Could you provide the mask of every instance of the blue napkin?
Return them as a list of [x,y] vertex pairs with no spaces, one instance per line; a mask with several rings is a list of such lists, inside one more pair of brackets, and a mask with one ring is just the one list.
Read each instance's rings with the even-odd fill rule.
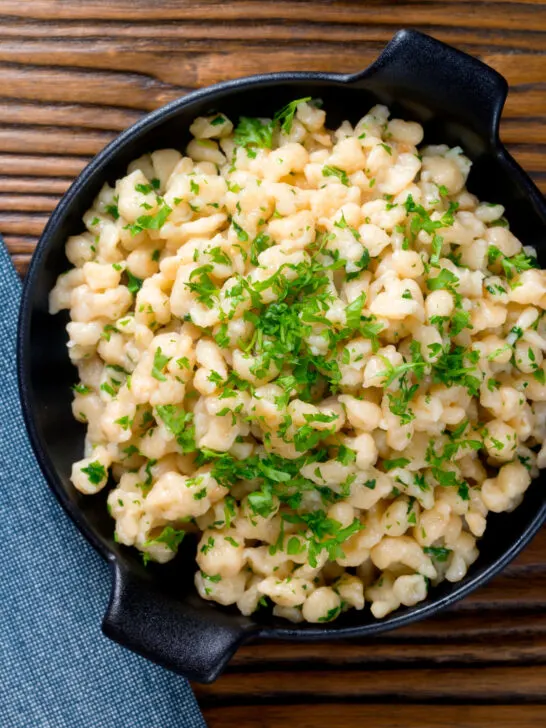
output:
[[100,625],[109,598],[110,578],[108,567],[84,540],[64,513],[49,489],[34,458],[26,433],[17,392],[15,341],[21,284],[0,238],[0,369],[2,376],[0,395],[0,536],[1,554],[0,599],[0,727],[14,728],[206,728],[188,681],[122,648],[102,635]]

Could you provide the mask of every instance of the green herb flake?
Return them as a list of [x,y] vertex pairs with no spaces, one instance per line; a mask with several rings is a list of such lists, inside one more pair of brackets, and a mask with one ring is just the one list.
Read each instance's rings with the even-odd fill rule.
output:
[[159,381],[166,381],[166,377],[163,373],[164,369],[172,357],[169,357],[163,354],[161,349],[162,348],[158,347],[155,352],[154,356],[153,365],[151,373],[152,377]]
[[173,209],[162,200],[158,211],[153,215],[141,215],[133,224],[128,226],[128,228],[133,236],[134,236],[145,230],[159,230],[165,223],[172,210]]
[[157,537],[149,541],[145,542],[144,547],[150,546],[155,543],[161,543],[166,545],[169,549],[175,553],[178,551],[178,548],[186,535],[184,530],[175,529],[171,526],[166,526]]
[[351,329],[355,329],[359,328],[362,311],[365,301],[365,294],[363,292],[345,308],[346,322],[347,327]]
[[239,120],[239,122],[234,131],[234,141],[236,145],[245,147],[249,151],[254,147],[271,149],[273,145],[274,122],[264,123],[260,119],[242,116]]
[[344,186],[350,187],[350,182],[347,173],[343,170],[337,167],[329,165],[325,165],[322,170],[322,175],[325,177],[337,177]]
[[526,255],[525,253],[521,252],[514,256],[510,257],[505,256],[496,246],[489,246],[488,253],[488,262],[490,266],[500,262],[502,268],[508,280],[512,280],[516,275],[528,270],[538,267],[538,261],[534,258]]
[[448,557],[452,553],[452,549],[447,548],[443,547],[424,547],[423,552],[430,557],[435,560],[442,563],[447,561]]
[[124,430],[129,430],[132,425],[132,420],[126,415],[114,421],[116,423],[114,424],[119,424],[122,428]]
[[247,242],[249,238],[248,233],[234,220],[232,220],[232,225],[236,233],[238,240],[242,242]]
[[386,471],[388,472],[396,468],[404,468],[409,465],[411,461],[405,458],[398,458],[396,459],[389,459],[383,460],[383,465]]
[[107,473],[105,467],[98,461],[93,461],[87,466],[81,468],[81,472],[85,473],[87,476],[89,481],[94,485],[98,485],[102,483],[107,477]]
[[433,278],[428,278],[426,282],[427,287],[430,291],[434,291],[442,289],[449,289],[459,284],[459,278],[449,270],[444,268],[440,272],[438,276]]
[[184,453],[194,452],[196,450],[195,439],[195,427],[193,424],[193,414],[186,411],[181,407],[171,404],[169,405],[157,405],[156,410],[157,414],[163,422],[168,430],[174,435],[178,444]]
[[282,132],[286,134],[290,133],[292,128],[294,117],[296,113],[298,105],[304,103],[312,101],[312,97],[307,97],[299,99],[290,102],[276,113],[273,118],[274,122],[279,124]]
[[107,214],[110,214],[113,218],[115,220],[119,219],[120,215],[119,214],[118,205],[116,204],[110,204],[105,206],[105,210]]
[[341,611],[341,606],[337,606],[329,610],[324,616],[319,618],[317,622],[331,622],[337,618]]
[[201,570],[201,574],[203,578],[204,579],[213,583],[219,583],[222,579],[221,575],[218,574],[214,575],[209,575],[207,574]]
[[91,393],[92,389],[82,383],[78,383],[78,384],[72,386],[72,390],[77,393],[82,395],[86,395],[90,393]]
[[143,284],[143,279],[140,278],[132,274],[130,270],[125,270],[128,280],[127,287],[130,292],[135,296],[141,288]]

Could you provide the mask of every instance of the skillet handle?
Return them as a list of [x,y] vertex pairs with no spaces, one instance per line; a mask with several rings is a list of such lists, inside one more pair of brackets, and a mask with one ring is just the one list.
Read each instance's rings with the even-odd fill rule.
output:
[[445,116],[449,116],[456,120],[462,116],[460,109],[464,109],[465,126],[472,126],[474,131],[493,141],[497,140],[500,117],[508,91],[508,84],[504,77],[489,66],[473,57],[418,31],[405,29],[395,34],[376,61],[363,71],[346,78],[348,83],[357,87],[361,86],[377,92],[379,96],[386,90],[393,101],[404,99],[408,106],[412,103],[418,108],[422,103],[430,107],[431,98],[435,107],[443,110]]
[[210,683],[219,676],[240,644],[256,632],[256,627],[244,626],[244,618],[237,620],[231,615],[211,611],[208,604],[201,602],[197,597],[195,606],[158,592],[151,581],[147,581],[135,575],[115,560],[113,564],[114,576],[110,602],[102,624],[104,634],[120,644],[143,656],[196,682]]

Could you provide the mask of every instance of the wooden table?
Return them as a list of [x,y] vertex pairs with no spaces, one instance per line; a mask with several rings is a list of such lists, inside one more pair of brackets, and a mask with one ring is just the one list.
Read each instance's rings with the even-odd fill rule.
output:
[[[546,3],[535,0],[451,0],[447,3],[376,0],[346,2],[270,0],[259,2],[187,2],[175,0],[0,0],[0,224],[18,270],[23,274],[42,227],[58,199],[87,161],[121,130],[147,112],[199,86],[247,74],[277,70],[320,70],[355,71],[369,63],[399,26],[417,27],[480,57],[508,77],[511,87],[501,133],[516,157],[546,191]],[[225,675],[212,686],[194,686],[210,728],[350,727],[364,725],[374,728],[537,727],[546,723],[546,535],[542,533],[517,561],[489,585],[442,616],[369,641],[338,644],[258,644],[242,649]]]

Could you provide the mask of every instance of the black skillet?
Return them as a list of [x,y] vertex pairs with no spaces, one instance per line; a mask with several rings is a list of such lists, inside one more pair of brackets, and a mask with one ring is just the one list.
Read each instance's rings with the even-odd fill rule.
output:
[[70,266],[64,254],[65,238],[82,230],[81,219],[105,180],[112,182],[124,174],[128,163],[145,152],[169,146],[183,150],[189,138],[188,127],[195,117],[215,109],[235,119],[240,115],[268,116],[292,99],[309,96],[322,98],[331,128],[347,118],[355,123],[375,102],[387,103],[395,116],[420,121],[425,127],[425,141],[460,145],[474,162],[467,188],[482,199],[503,203],[515,235],[537,248],[542,266],[546,265],[542,244],[546,233],[546,203],[536,187],[499,142],[498,125],[508,86],[500,75],[477,60],[418,32],[403,30],[397,33],[374,64],[358,74],[342,75],[327,73],[277,73],[239,79],[194,92],[144,117],[105,148],[77,178],[52,215],[38,245],[27,276],[21,309],[18,339],[18,372],[24,415],[36,456],[54,493],[83,534],[111,565],[113,583],[110,603],[102,625],[105,633],[119,643],[189,678],[206,683],[215,680],[241,642],[253,638],[304,640],[351,638],[377,634],[435,614],[485,583],[519,553],[546,519],[543,477],[534,482],[515,513],[489,516],[486,534],[480,543],[480,557],[463,580],[455,584],[445,582],[432,590],[427,600],[411,608],[403,608],[379,621],[372,618],[368,610],[350,611],[330,625],[292,625],[261,610],[250,618],[198,598],[193,585],[195,545],[186,542],[179,556],[167,566],[143,566],[138,553],[113,542],[113,522],[106,511],[104,494],[90,498],[77,493],[68,480],[72,462],[82,457],[84,426],[72,420],[70,387],[76,380],[76,371],[69,362],[65,346],[67,315],[48,316],[46,300],[58,274]]

